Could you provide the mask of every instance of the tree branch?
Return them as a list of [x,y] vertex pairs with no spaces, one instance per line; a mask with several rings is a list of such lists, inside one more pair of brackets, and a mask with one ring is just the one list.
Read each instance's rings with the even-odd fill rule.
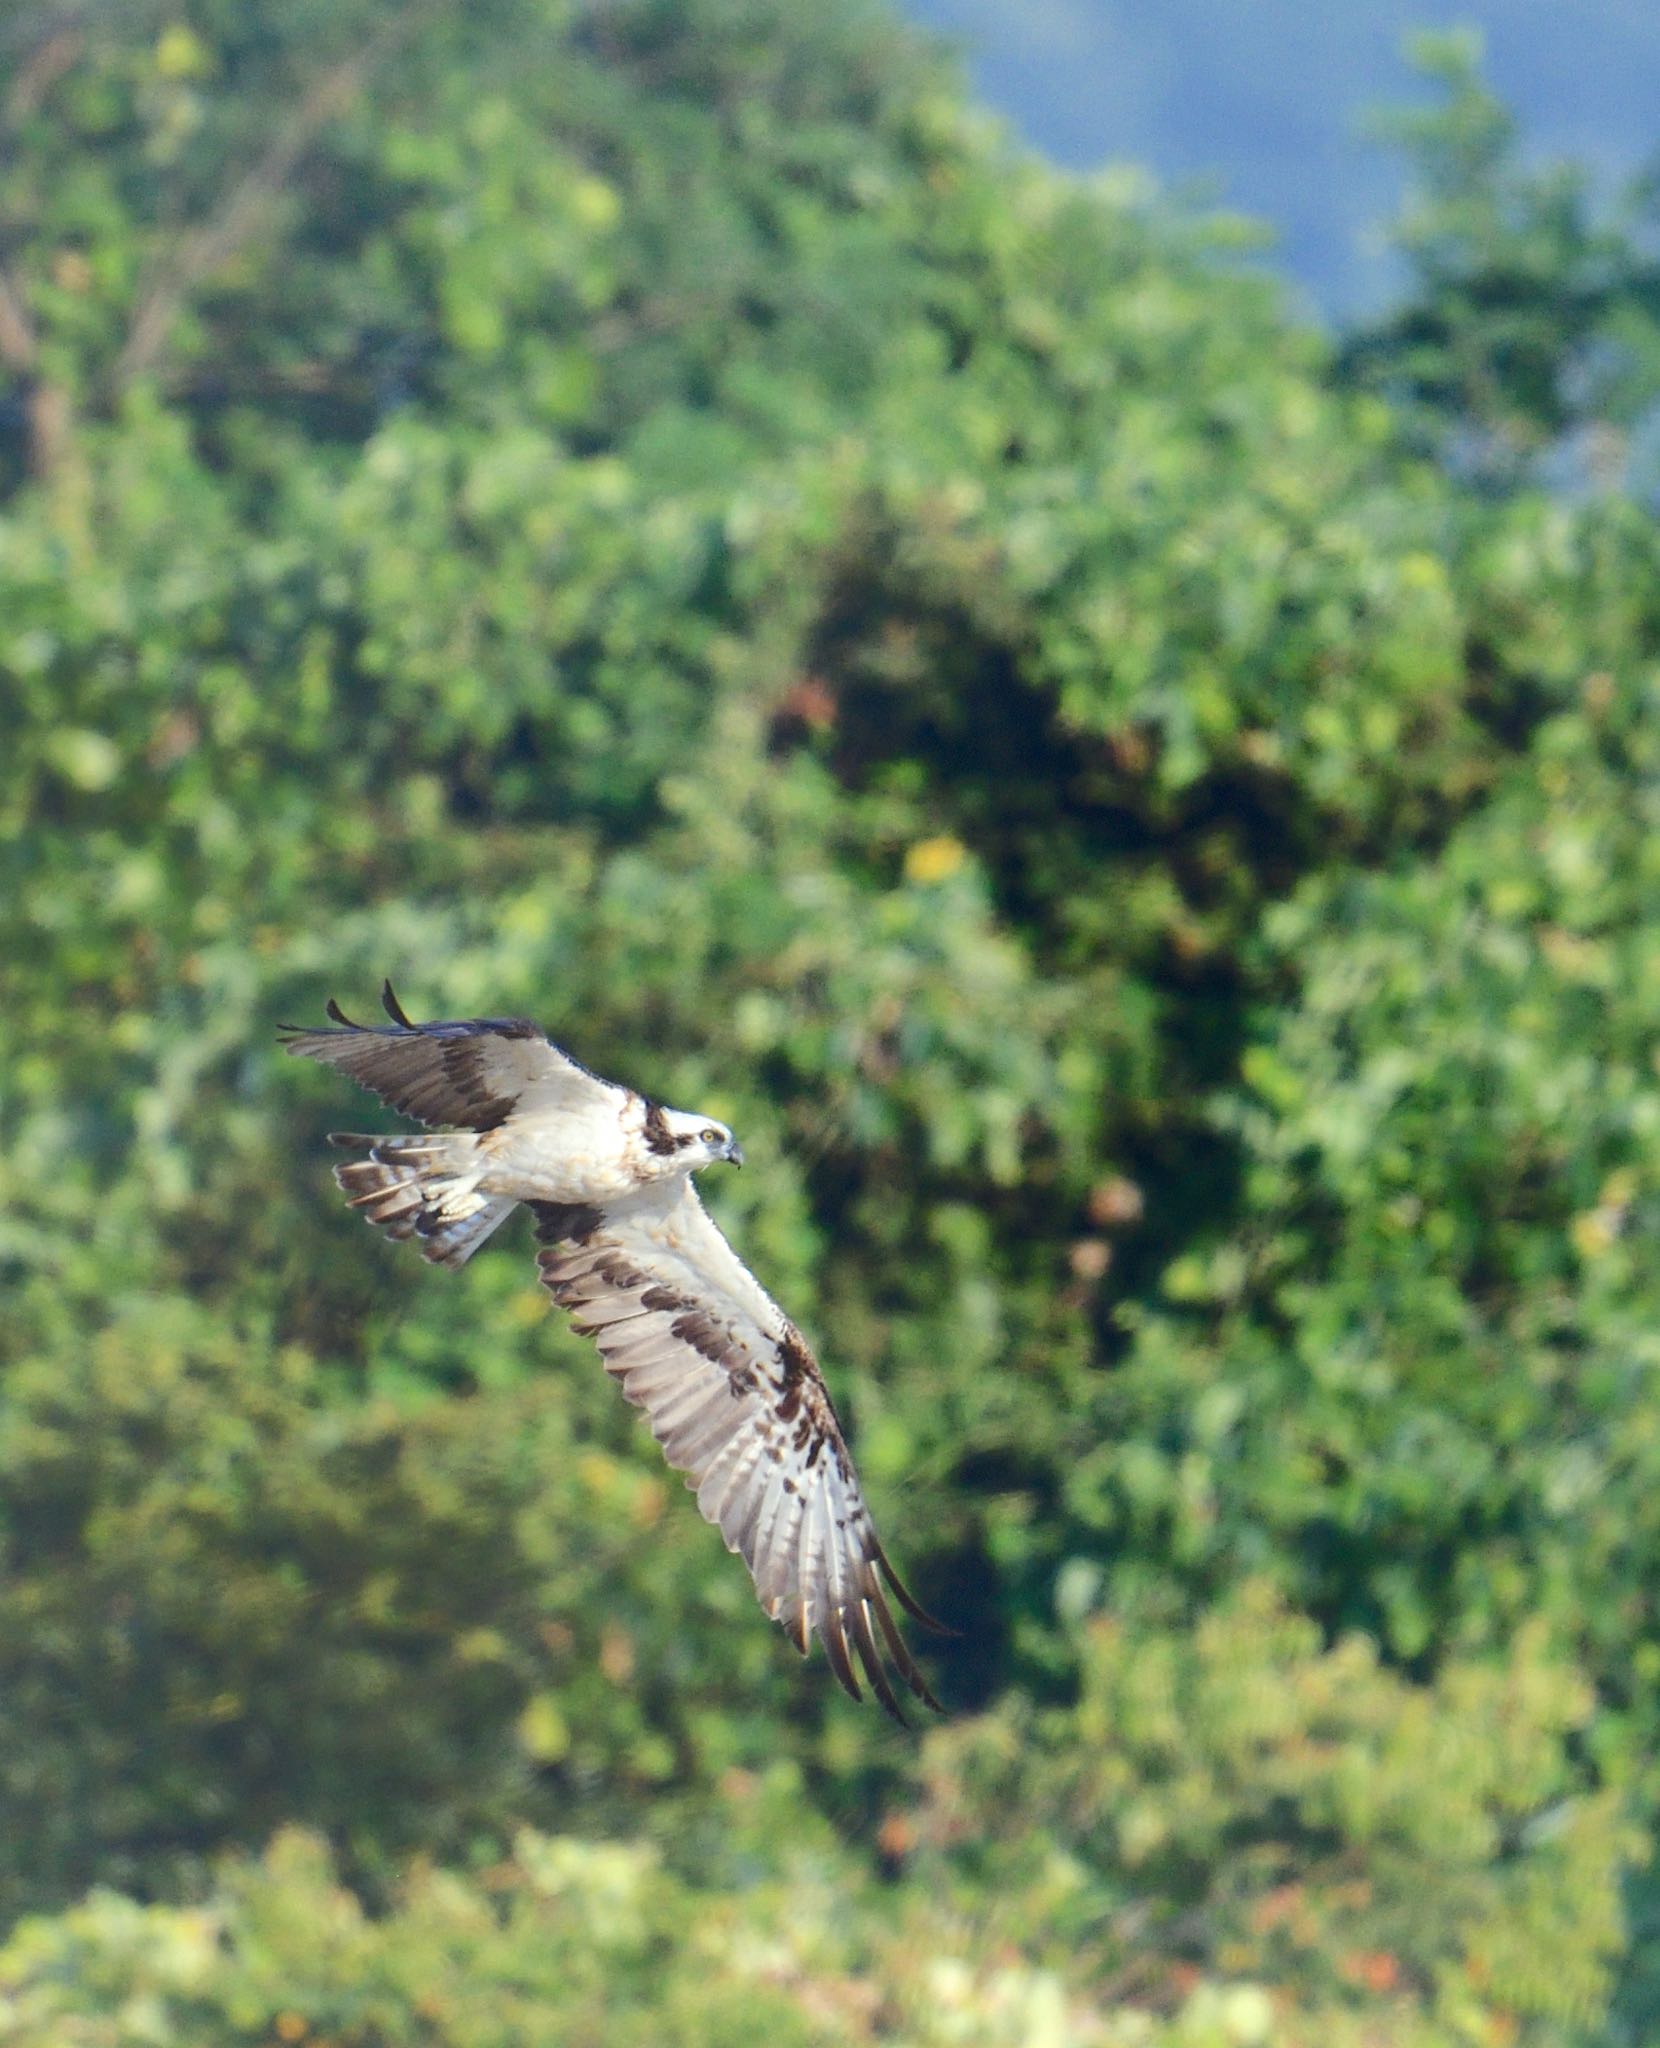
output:
[[268,206],[282,190],[320,133],[348,106],[370,72],[448,0],[420,0],[402,10],[362,46],[311,84],[293,115],[208,220],[182,238],[171,264],[139,303],[111,376],[117,395],[152,367],[192,291],[237,253],[257,229]]
[[16,371],[27,374],[34,369],[38,353],[37,337],[18,288],[7,271],[0,266],[0,360]]
[[57,80],[75,63],[85,44],[85,33],[76,16],[65,16],[45,34],[14,75],[0,105],[0,120],[7,129],[14,129],[34,113]]
[[[84,47],[85,37],[78,11],[62,11],[42,28],[32,49],[18,66],[0,101],[0,128],[11,131],[35,113],[54,84],[74,64]],[[0,264],[0,362],[27,378],[34,372],[38,358],[38,336],[19,284],[7,266]]]

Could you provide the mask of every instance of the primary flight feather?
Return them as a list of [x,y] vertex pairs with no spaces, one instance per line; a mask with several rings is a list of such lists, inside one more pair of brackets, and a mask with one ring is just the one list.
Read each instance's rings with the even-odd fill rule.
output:
[[800,1332],[754,1278],[702,1206],[691,1175],[717,1160],[742,1164],[742,1150],[723,1123],[667,1108],[590,1072],[521,1018],[411,1023],[387,983],[381,996],[391,1024],[360,1027],[329,1002],[334,1029],[289,1029],[287,1051],[334,1067],[429,1128],[430,1136],[333,1134],[332,1142],[367,1155],[334,1168],[349,1204],[395,1239],[416,1239],[426,1259],[460,1267],[521,1202],[535,1217],[540,1279],[580,1333],[593,1337],[605,1365],[696,1494],[699,1508],[749,1568],[762,1606],[804,1653],[816,1634],[841,1685],[859,1699],[861,1672],[887,1711],[903,1719],[882,1652],[917,1698],[938,1707],[898,1630],[886,1591],[925,1626],[936,1627],[901,1585],[878,1540],[820,1371]]

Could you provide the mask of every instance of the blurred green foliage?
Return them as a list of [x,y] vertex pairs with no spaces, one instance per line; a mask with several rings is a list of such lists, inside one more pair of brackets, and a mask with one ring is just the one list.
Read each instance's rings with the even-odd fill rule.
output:
[[[0,189],[0,938],[8,1049],[0,1105],[0,1815],[0,2038],[25,2044],[442,2043],[780,2040],[1444,2048],[1646,2040],[1660,2008],[1641,1937],[1656,1802],[1656,1297],[1660,536],[1634,496],[1478,487],[1408,395],[1294,326],[1269,283],[1229,264],[1236,228],[1177,213],[1130,179],[1070,181],[1015,157],[936,61],[878,13],[759,0],[133,5],[94,17],[27,11],[7,23]],[[529,1012],[592,1064],[735,1124],[752,1164],[709,1194],[757,1270],[820,1343],[895,1558],[960,1633],[930,1649],[952,1720],[906,1737],[797,1664],[510,1242],[453,1277],[393,1256],[332,1199],[321,1134],[362,1109],[273,1053],[273,1028],[391,975],[416,1013]],[[1473,385],[1440,379],[1440,427],[1489,434]],[[1584,327],[1533,337],[1567,390]],[[1556,250],[1535,279],[1547,309],[1578,258]],[[1447,119],[1497,120],[1462,76]],[[1451,333],[1471,303],[1425,269]]]
[[1409,51],[1441,91],[1434,104],[1386,118],[1382,131],[1406,153],[1414,188],[1391,237],[1408,270],[1408,289],[1384,318],[1348,337],[1342,351],[1343,370],[1361,385],[1389,393],[1424,442],[1480,489],[1505,489],[1531,482],[1582,490],[1619,483],[1652,498],[1660,478],[1660,163],[1614,194],[1579,163],[1531,161],[1510,112],[1483,81],[1479,33],[1459,31],[1416,36]]

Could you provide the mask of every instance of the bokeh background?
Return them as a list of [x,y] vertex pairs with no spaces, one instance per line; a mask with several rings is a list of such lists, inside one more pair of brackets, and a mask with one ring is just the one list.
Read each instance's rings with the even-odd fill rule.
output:
[[[1321,325],[1251,222],[1170,196],[1142,170],[1061,171],[1027,153],[917,28],[862,0],[119,0],[13,9],[0,29],[0,2037],[22,2048],[400,2048],[863,2042],[994,2048],[1639,2048],[1660,2033],[1660,1575],[1660,540],[1653,497],[1660,305],[1652,187],[1545,161],[1458,37],[1424,40],[1376,81],[1399,98],[1392,295]],[[529,1012],[595,1067],[733,1123],[751,1159],[710,1201],[824,1354],[889,1548],[954,1636],[926,1646],[947,1719],[903,1732],[799,1662],[511,1242],[450,1277],[382,1244],[338,1204],[322,1139],[362,1105],[273,1048],[277,1022],[368,1004],[388,973],[415,1014]]]
[[946,0],[903,0],[907,14],[947,35],[968,59],[974,87],[1044,154],[1078,171],[1111,162],[1139,164],[1186,193],[1237,206],[1274,227],[1276,264],[1322,313],[1347,320],[1376,313],[1406,277],[1387,229],[1402,194],[1401,163],[1382,146],[1388,126],[1376,117],[1393,103],[1421,99],[1400,59],[1414,34],[1434,30],[1476,40],[1488,80],[1522,124],[1530,153],[1573,159],[1611,192],[1654,156],[1655,78],[1660,69],[1660,11],[1639,0],[1348,0],[1316,7],[1294,0]]

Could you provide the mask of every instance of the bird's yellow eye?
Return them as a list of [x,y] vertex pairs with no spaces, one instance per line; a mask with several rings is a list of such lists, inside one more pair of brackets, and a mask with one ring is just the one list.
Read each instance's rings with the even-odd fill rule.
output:
[[714,1127],[706,1127],[700,1134],[702,1141],[710,1145],[722,1144],[726,1141],[724,1132]]

